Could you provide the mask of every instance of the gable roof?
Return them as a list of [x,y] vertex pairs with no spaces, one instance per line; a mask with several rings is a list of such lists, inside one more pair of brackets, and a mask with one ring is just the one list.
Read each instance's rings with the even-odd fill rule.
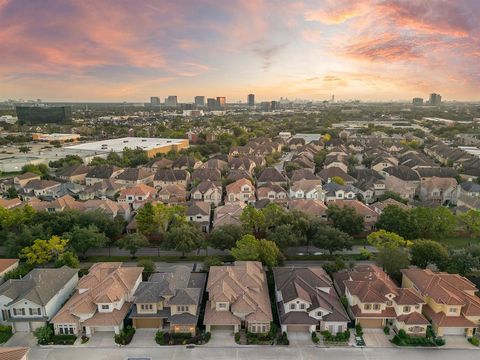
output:
[[27,354],[29,350],[29,348],[25,347],[11,347],[9,348],[0,348],[0,359],[5,360],[22,360]]
[[258,182],[287,182],[287,180],[277,169],[272,167],[269,167],[264,169],[263,170],[258,176],[257,179]]
[[118,180],[133,181],[137,181],[141,180],[146,179],[153,176],[153,174],[151,171],[144,168],[125,168],[123,172],[118,175],[117,178]]
[[154,177],[154,181],[174,182],[181,181],[186,181],[188,178],[189,173],[185,170],[173,169],[160,169],[155,173]]
[[3,295],[11,299],[8,305],[14,304],[18,301],[25,299],[39,305],[45,305],[65,286],[68,281],[78,273],[78,269],[72,269],[66,266],[62,266],[64,267],[51,269],[41,268],[36,268],[31,271],[21,279],[12,279],[8,280],[0,286],[0,295]]
[[118,167],[113,165],[98,165],[94,167],[87,173],[86,177],[89,178],[109,179],[116,172],[120,170],[122,170]]
[[341,168],[335,167],[329,167],[331,168],[327,168],[323,169],[319,172],[317,174],[324,182],[328,182],[329,180],[330,179],[334,177],[338,177],[342,178],[345,182],[349,182],[353,183],[357,180],[356,179],[348,174],[343,170]]
[[417,172],[406,166],[400,165],[398,166],[394,166],[386,168],[383,171],[388,174],[396,177],[402,180],[407,181],[419,181],[420,177]]

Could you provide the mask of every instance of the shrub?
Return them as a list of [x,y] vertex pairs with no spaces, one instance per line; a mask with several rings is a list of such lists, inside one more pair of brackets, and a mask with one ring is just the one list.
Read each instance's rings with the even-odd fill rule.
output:
[[0,325],[0,332],[12,333],[12,326],[8,325]]
[[53,328],[51,325],[47,324],[43,326],[36,329],[33,333],[33,334],[36,338],[39,345],[44,345],[48,344],[51,340],[54,332],[53,333]]
[[84,335],[82,335],[81,339],[81,343],[84,344],[88,342],[90,338]]
[[51,340],[52,340],[55,345],[73,345],[75,342],[77,338],[77,336],[76,335],[66,334],[62,335],[53,335]]
[[439,338],[424,337],[410,336],[401,329],[398,334],[391,340],[395,345],[400,346],[422,346],[426,347],[441,346],[445,344],[444,340]]
[[402,339],[403,339],[407,338],[407,334],[406,334],[405,330],[402,329],[398,331],[398,336]]
[[356,324],[355,329],[357,337],[358,336],[362,336],[363,334],[362,326],[360,324]]
[[128,345],[131,341],[135,333],[135,329],[129,326],[130,327],[125,328],[120,331],[120,333],[115,335],[114,338],[115,343],[119,344],[120,345]]
[[164,333],[161,331],[157,331],[156,335],[155,336],[155,340],[158,345],[165,345]]
[[240,333],[238,332],[236,332],[234,336],[235,342],[238,343],[240,342]]
[[177,339],[183,340],[192,338],[192,334],[191,333],[187,333],[177,332],[178,333],[172,333],[170,338]]
[[386,326],[385,326],[383,330],[385,334],[385,335],[389,335],[390,333],[390,327]]
[[346,342],[349,340],[350,336],[350,332],[348,329],[343,332],[338,333],[334,336],[330,331],[326,330],[321,333],[324,338],[325,341],[330,342]]
[[316,331],[312,332],[311,336],[313,343],[318,344],[319,340],[320,340],[316,332],[314,332]]
[[206,343],[210,340],[211,336],[211,333],[210,332],[206,332],[204,335],[204,340]]
[[471,344],[475,346],[479,346],[480,344],[480,339],[475,337],[472,337],[467,340],[471,343]]
[[281,345],[289,345],[289,341],[288,336],[286,332],[283,332],[277,343]]

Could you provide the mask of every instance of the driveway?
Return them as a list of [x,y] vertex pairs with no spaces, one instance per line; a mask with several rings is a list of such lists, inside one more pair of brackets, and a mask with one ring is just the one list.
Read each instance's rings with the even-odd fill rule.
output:
[[31,347],[36,346],[37,342],[36,338],[32,335],[34,334],[30,332],[17,332],[13,334],[13,336],[2,346],[7,347]]
[[83,347],[109,347],[116,346],[115,342],[114,341],[114,332],[95,332],[95,333],[91,335],[90,339],[87,343],[80,345]]
[[155,329],[137,329],[133,338],[129,346],[136,347],[144,347],[157,346],[155,339],[156,332],[159,330]]
[[383,329],[363,329],[363,338],[367,347],[384,348],[389,347],[393,347],[393,346],[390,342],[388,337],[384,334]]
[[443,338],[445,341],[445,345],[441,348],[460,349],[477,349],[479,348],[475,346],[468,342],[467,338],[463,336],[455,336],[451,335],[453,336],[444,336]]
[[232,330],[215,329],[211,331],[211,338],[207,345],[210,346],[222,347],[229,346],[233,346],[237,345],[234,340],[234,337],[233,330]]
[[307,332],[303,331],[289,331],[288,333],[288,337],[290,344],[290,345],[299,346],[308,345],[312,345],[314,344],[311,339],[311,334]]

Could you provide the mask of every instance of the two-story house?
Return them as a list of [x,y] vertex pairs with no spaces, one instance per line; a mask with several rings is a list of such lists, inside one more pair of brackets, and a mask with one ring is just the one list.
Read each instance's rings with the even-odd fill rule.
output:
[[326,203],[333,202],[339,200],[352,200],[356,199],[356,195],[359,190],[350,185],[342,185],[332,181],[327,183],[323,185],[324,198]]
[[87,275],[80,279],[72,296],[52,319],[55,334],[84,334],[89,336],[95,332],[111,331],[117,334],[123,329],[124,320],[130,309],[134,294],[141,282],[143,268],[139,267],[123,266],[121,262],[114,262],[110,263],[97,263],[91,266]]
[[168,185],[177,185],[186,188],[189,183],[190,179],[190,173],[185,170],[161,169],[155,173],[153,181],[153,186],[158,189],[162,188]]
[[145,168],[127,168],[116,177],[117,183],[127,186],[134,186],[140,184],[149,184],[153,182],[154,176],[154,172],[149,169]]
[[236,261],[233,266],[211,266],[207,285],[208,299],[205,310],[204,323],[207,331],[230,328],[234,334],[243,328],[252,333],[267,333],[270,329],[270,324],[273,320],[272,315],[266,275],[260,262],[252,261]]
[[134,305],[130,317],[133,322],[133,327],[137,329],[146,328],[161,329],[173,333],[188,333],[195,334],[206,281],[206,273],[192,273],[190,267],[179,265],[174,267],[169,271],[152,274],[147,281],[141,282],[134,295]]
[[60,191],[61,187],[61,183],[51,180],[35,180],[30,181],[20,190],[19,195],[22,199],[27,201],[32,199],[35,197],[57,197]]
[[374,265],[356,265],[353,270],[343,271],[333,274],[334,283],[339,294],[345,296],[348,302],[348,312],[351,318],[355,320],[355,324],[359,324],[364,328],[383,328],[388,325],[392,325],[397,331],[404,330],[407,334],[418,335],[425,335],[429,322],[422,314],[422,307],[425,301],[411,289],[398,287],[383,270]]
[[31,271],[21,279],[11,279],[3,283],[0,287],[0,297],[1,323],[11,325],[14,331],[19,332],[27,332],[32,331],[42,326],[53,317],[75,289],[78,281],[78,269],[72,269],[63,265],[63,267],[54,269],[38,268]]
[[121,190],[117,199],[118,203],[124,203],[129,204],[134,211],[142,206],[147,202],[150,202],[156,198],[157,189],[147,185],[143,184],[139,184],[133,187]]
[[325,194],[322,187],[322,182],[319,178],[318,180],[301,180],[294,183],[290,188],[290,199],[301,199],[318,200],[325,201]]
[[189,221],[197,224],[201,227],[203,232],[209,232],[210,228],[211,209],[211,205],[208,203],[200,201],[195,201],[190,203],[188,207],[186,216]]
[[283,203],[288,201],[288,194],[286,190],[281,186],[277,184],[267,183],[256,188],[256,192],[257,198],[260,202],[260,200],[269,200],[273,202]]
[[331,280],[327,273],[320,267],[305,267],[291,268],[284,267],[274,269],[275,291],[277,306],[282,332],[288,332],[290,331],[311,333],[315,331],[322,331],[327,330],[334,334],[345,331],[350,320],[334,288]]
[[422,182],[420,187],[419,196],[422,201],[427,201],[435,203],[441,205],[446,204],[452,202],[453,194],[457,186],[457,182],[455,178],[448,178],[432,177]]
[[99,165],[92,168],[87,174],[85,178],[85,183],[87,186],[91,186],[98,182],[102,182],[103,180],[107,180],[116,178],[124,170],[120,168],[113,165]]
[[206,180],[201,182],[195,187],[191,190],[191,199],[195,201],[203,201],[218,206],[222,199],[222,189],[221,185],[218,185],[210,180]]
[[426,304],[423,308],[423,314],[431,321],[433,330],[437,336],[454,335],[460,335],[470,337],[479,329],[480,323],[480,298],[475,294],[478,290],[476,286],[469,280],[457,274],[450,274],[442,272],[434,272],[429,269],[406,269],[402,271],[402,286],[410,289],[423,298]]
[[245,179],[240,179],[226,186],[226,201],[231,202],[236,202],[238,201],[247,203],[251,203],[255,202],[255,188],[251,181],[244,178]]

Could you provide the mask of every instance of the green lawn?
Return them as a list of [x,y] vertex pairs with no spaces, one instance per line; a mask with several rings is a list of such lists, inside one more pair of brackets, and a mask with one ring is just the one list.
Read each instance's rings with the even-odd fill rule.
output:
[[0,344],[2,344],[9,340],[12,337],[13,333],[11,332],[6,332],[2,331],[1,333],[0,331]]
[[438,239],[438,243],[439,242],[447,246],[454,248],[464,248],[470,246],[468,245],[480,244],[480,238],[470,237],[447,237],[449,238],[444,238]]

